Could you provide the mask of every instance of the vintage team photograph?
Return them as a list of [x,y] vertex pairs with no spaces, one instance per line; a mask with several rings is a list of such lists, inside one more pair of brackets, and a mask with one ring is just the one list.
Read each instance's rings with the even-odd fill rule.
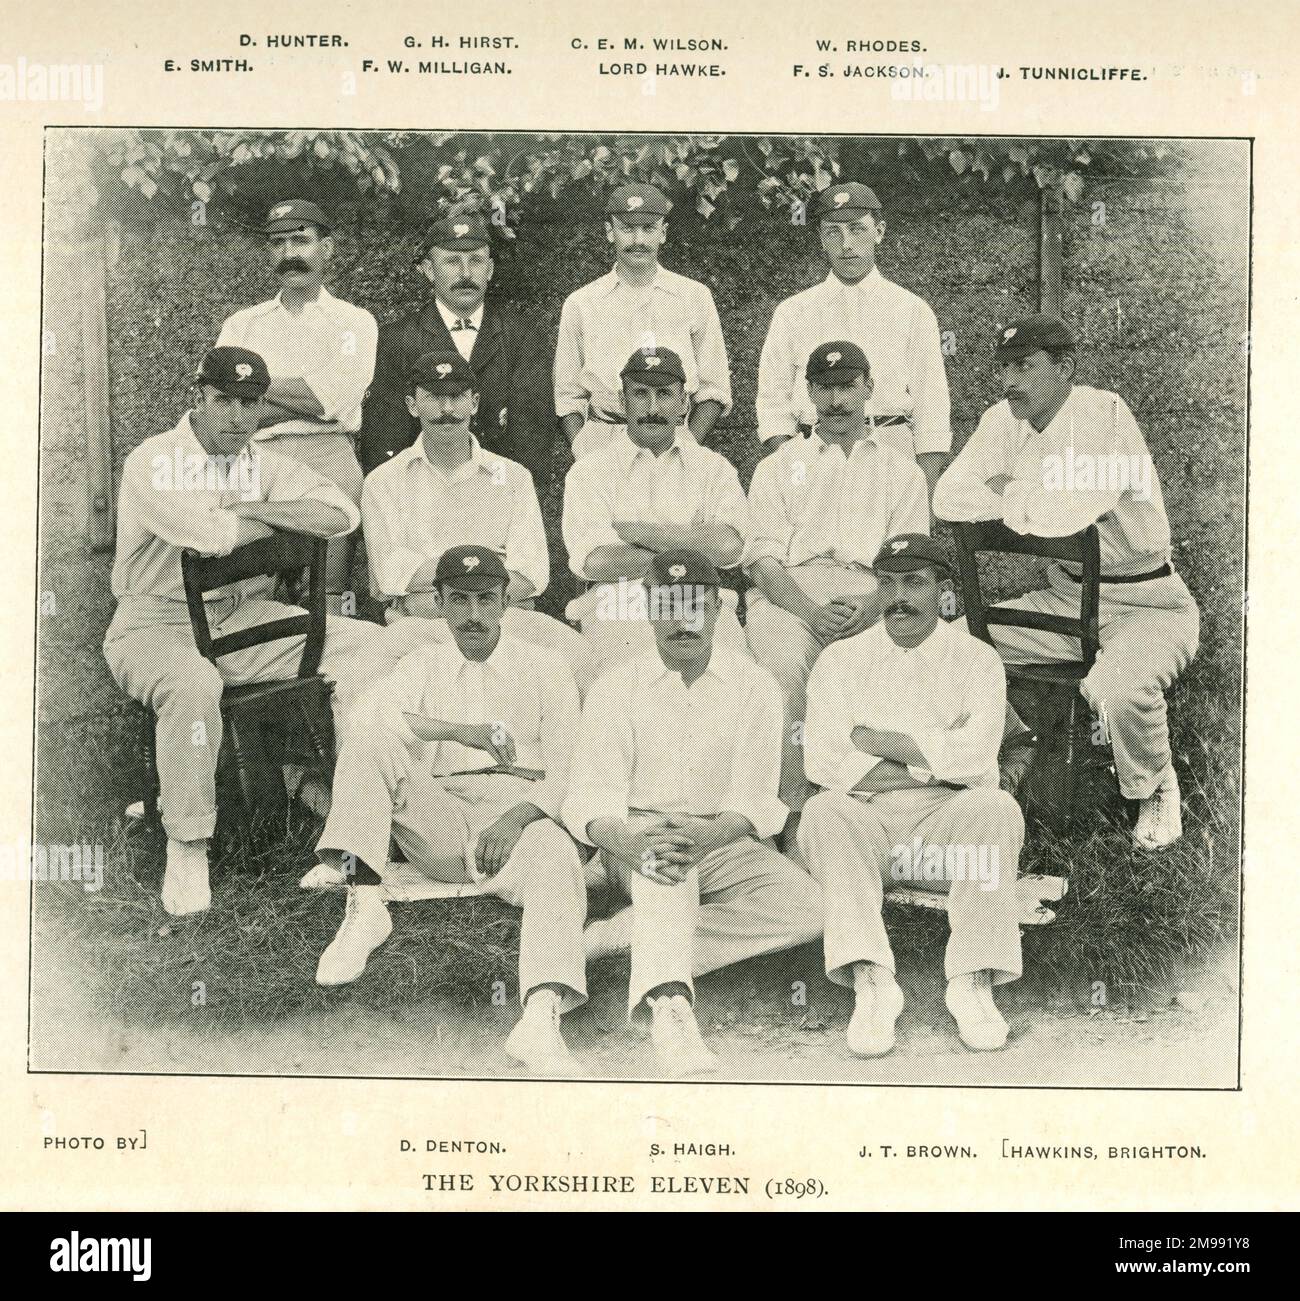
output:
[[141,127],[45,130],[34,821],[29,844],[5,847],[0,871],[30,887],[30,1072],[1205,1089],[1238,1088],[1251,179],[1248,139],[567,134]]

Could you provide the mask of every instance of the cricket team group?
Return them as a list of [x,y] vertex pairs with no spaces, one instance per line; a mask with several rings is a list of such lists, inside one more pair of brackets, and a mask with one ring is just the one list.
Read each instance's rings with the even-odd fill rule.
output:
[[[776,305],[760,356],[756,427],[764,451],[746,494],[731,463],[707,444],[732,402],[727,349],[710,289],[661,265],[671,205],[652,185],[624,184],[603,201],[613,269],[565,299],[556,339],[493,299],[492,225],[476,213],[449,214],[433,224],[416,263],[432,292],[420,312],[385,324],[324,288],[335,247],[327,214],[305,199],[276,203],[261,230],[280,293],[228,317],[194,377],[190,411],[132,451],[122,471],[106,660],[119,687],[153,711],[166,858],[161,903],[174,916],[207,910],[223,686],[294,676],[303,642],[287,638],[206,660],[196,648],[182,582],[182,550],[220,556],[281,529],[328,539],[328,627],[320,670],[333,682],[337,755],[317,859],[302,885],[346,894],[342,926],[318,960],[321,985],[353,982],[391,931],[389,905],[471,883],[521,908],[520,1017],[504,1045],[507,1055],[542,1076],[581,1076],[560,1018],[586,1000],[588,966],[611,954],[630,954],[629,1017],[647,1023],[661,1072],[674,1077],[719,1069],[694,1016],[694,979],[746,958],[822,939],[828,978],[855,991],[847,1049],[866,1058],[890,1052],[904,1001],[881,911],[885,891],[901,882],[947,893],[946,1006],[967,1049],[999,1050],[1009,1033],[992,991],[1022,974],[1016,879],[1025,826],[1018,803],[999,787],[999,749],[1022,725],[1007,705],[1004,663],[1077,659],[1077,642],[1038,629],[997,627],[993,646],[950,619],[953,571],[931,521],[1000,520],[1019,533],[1059,538],[1096,523],[1101,546],[1100,656],[1080,688],[1109,735],[1122,796],[1138,803],[1133,839],[1154,853],[1182,834],[1163,693],[1197,652],[1199,611],[1172,563],[1170,529],[1143,436],[1122,397],[1076,383],[1077,341],[1063,320],[1038,314],[1005,325],[988,344],[1005,393],[954,459],[941,337],[933,309],[876,269],[886,225],[877,194],[861,183],[825,188],[791,240],[817,235],[827,277]],[[551,579],[541,508],[561,431],[573,456],[563,489],[562,539],[578,593],[560,620],[534,608]],[[268,579],[206,592],[208,623],[217,637],[286,615]],[[1052,562],[1045,585],[1013,604],[1077,618],[1081,575]],[[352,576],[358,529],[381,622],[357,617]],[[620,901],[612,916],[588,921],[588,892],[599,885]]]

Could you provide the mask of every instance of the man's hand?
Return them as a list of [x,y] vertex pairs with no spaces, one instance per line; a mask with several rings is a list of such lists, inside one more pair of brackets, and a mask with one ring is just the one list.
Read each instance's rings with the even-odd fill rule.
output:
[[515,744],[508,730],[500,723],[465,725],[459,726],[453,739],[462,745],[484,751],[492,755],[498,764],[505,766],[513,765],[516,757]]
[[370,733],[370,742],[377,769],[397,803],[402,785],[410,775],[411,756],[406,744],[376,721]]
[[986,486],[993,492],[999,495],[1003,494],[1007,485],[1011,482],[1011,476],[1003,474],[1001,475],[996,475],[986,481]]
[[826,645],[843,635],[842,629],[847,621],[849,613],[842,602],[830,602],[817,608],[808,623],[813,633],[822,644]]
[[835,636],[836,640],[854,636],[863,631],[877,617],[879,602],[874,594],[838,598],[830,603],[831,608],[840,612],[843,620]]
[[621,856],[633,865],[639,874],[659,884],[670,885],[680,883],[695,864],[694,846],[690,835],[674,828],[669,818],[639,825],[635,831],[629,830],[621,839]]
[[673,814],[666,816],[659,825],[689,838],[692,850],[692,865],[698,865],[699,861],[726,842],[725,829],[718,819],[703,818],[685,814]]
[[509,810],[482,831],[475,846],[475,859],[479,871],[490,877],[497,875],[506,864],[518,842],[527,824],[518,817],[513,810]]
[[634,521],[613,521],[611,527],[621,542],[627,545],[649,549],[646,544],[650,526],[642,522]]

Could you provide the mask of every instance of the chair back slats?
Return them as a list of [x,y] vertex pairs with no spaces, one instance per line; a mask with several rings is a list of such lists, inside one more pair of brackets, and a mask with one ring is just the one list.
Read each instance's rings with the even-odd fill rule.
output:
[[[1049,538],[1016,533],[1000,521],[952,522],[968,628],[973,634],[993,645],[988,626],[1011,626],[1052,633],[1077,639],[1081,645],[1080,676],[1086,675],[1095,661],[1099,646],[1100,545],[1095,524],[1073,535]],[[980,552],[1008,553],[1068,562],[1081,566],[1079,618],[986,605],[981,587],[977,558]]]
[[[323,652],[326,630],[325,585],[326,539],[277,530],[272,536],[254,541],[222,557],[203,556],[189,548],[182,552],[182,576],[196,647],[203,656],[211,661],[230,653],[293,636],[305,637],[297,674],[300,679],[316,676]],[[256,625],[212,639],[204,593],[255,577],[298,577],[305,568],[308,573],[308,589],[305,613]]]

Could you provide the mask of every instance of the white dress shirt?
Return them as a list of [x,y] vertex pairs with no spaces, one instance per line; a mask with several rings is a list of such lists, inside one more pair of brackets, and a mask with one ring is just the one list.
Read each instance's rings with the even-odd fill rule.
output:
[[817,418],[804,378],[807,360],[813,349],[832,340],[846,340],[857,344],[869,359],[873,389],[867,412],[877,417],[901,415],[910,419],[913,453],[948,452],[952,442],[949,395],[937,321],[933,311],[923,299],[880,275],[876,267],[856,285],[846,285],[831,273],[824,281],[777,304],[760,357],[757,400],[759,439],[795,435],[800,424],[812,426]]
[[669,348],[681,357],[686,374],[685,389],[696,405],[707,400],[721,403],[724,415],[731,407],[729,368],[718,314],[710,290],[701,283],[660,267],[649,287],[627,286],[615,269],[570,294],[562,306],[554,365],[556,415],[618,413],[622,411],[621,369],[634,351],[650,347]]
[[1005,726],[1006,674],[996,649],[964,630],[940,619],[930,636],[916,648],[902,649],[891,638],[881,622],[856,637],[833,643],[821,653],[808,679],[803,761],[808,778],[822,787],[848,792],[882,760],[856,749],[849,736],[856,726],[904,734],[914,741],[927,762],[909,769],[915,776],[966,787],[999,785],[998,756]]
[[602,546],[622,545],[612,524],[631,521],[673,527],[721,523],[734,528],[743,542],[748,532],[748,506],[735,469],[725,457],[698,444],[686,429],[679,427],[673,445],[658,457],[621,433],[609,445],[575,462],[566,476],[561,528],[572,572],[580,578],[586,578],[586,564],[593,551]]
[[[948,521],[1001,520],[1015,532],[1046,537],[1067,536],[1097,522],[1103,575],[1147,573],[1170,560],[1170,530],[1155,469],[1136,421],[1122,398],[1112,392],[1076,385],[1053,420],[1040,433],[1027,421],[1014,418],[1005,399],[985,411],[977,429],[935,486],[934,509],[937,517]],[[1012,478],[1000,495],[987,486],[988,479],[1004,474]]]
[[727,810],[747,817],[760,839],[776,834],[784,824],[787,810],[777,797],[783,719],[780,692],[773,676],[750,660],[715,646],[708,670],[688,688],[679,674],[664,667],[656,649],[606,672],[587,692],[562,818],[572,834],[588,844],[587,827],[601,817],[625,819],[631,809],[710,816]]
[[[481,303],[474,311],[464,316],[454,313],[439,300],[435,298],[434,302],[439,315],[447,328],[453,343],[463,359],[468,360],[481,330],[485,304]],[[473,328],[460,327],[460,321],[468,321]]]
[[766,556],[789,568],[818,558],[845,567],[870,568],[885,539],[903,532],[930,533],[926,480],[918,466],[891,447],[880,445],[877,434],[856,441],[848,456],[814,432],[809,438],[795,437],[757,464],[748,496],[750,536],[743,562],[746,568]]
[[471,434],[471,459],[448,475],[431,464],[425,454],[423,435],[365,477],[360,511],[374,596],[391,600],[406,594],[414,574],[427,560],[435,560],[451,547],[466,544],[482,545],[500,555],[507,568],[530,581],[539,595],[549,583],[549,560],[542,518],[531,474],[516,462],[485,451]]
[[181,600],[185,598],[181,569],[181,552],[188,547],[208,556],[226,555],[236,546],[239,517],[227,508],[241,501],[284,502],[315,500],[343,512],[348,522],[338,535],[349,533],[359,524],[358,509],[340,489],[301,463],[250,443],[236,458],[210,457],[195,437],[188,412],[173,430],[146,439],[128,455],[123,466],[118,499],[116,548],[110,588],[115,596],[158,596]]
[[255,435],[260,440],[287,434],[332,432],[355,433],[361,426],[361,405],[374,376],[378,330],[374,317],[366,310],[336,298],[322,287],[316,300],[305,304],[297,313],[284,308],[281,295],[264,303],[237,311],[224,322],[217,346],[240,346],[261,354],[273,378],[302,380],[321,404],[324,420],[290,418]]
[[417,759],[437,777],[497,766],[491,753],[451,741],[421,742],[402,715],[410,713],[447,723],[499,725],[508,732],[515,745],[515,766],[543,771],[546,776],[531,787],[528,800],[557,821],[568,779],[572,746],[579,727],[579,696],[570,669],[557,652],[512,638],[504,633],[485,662],[468,661],[454,642],[427,644],[404,656],[390,673],[359,697],[352,716],[379,725],[415,749]]

